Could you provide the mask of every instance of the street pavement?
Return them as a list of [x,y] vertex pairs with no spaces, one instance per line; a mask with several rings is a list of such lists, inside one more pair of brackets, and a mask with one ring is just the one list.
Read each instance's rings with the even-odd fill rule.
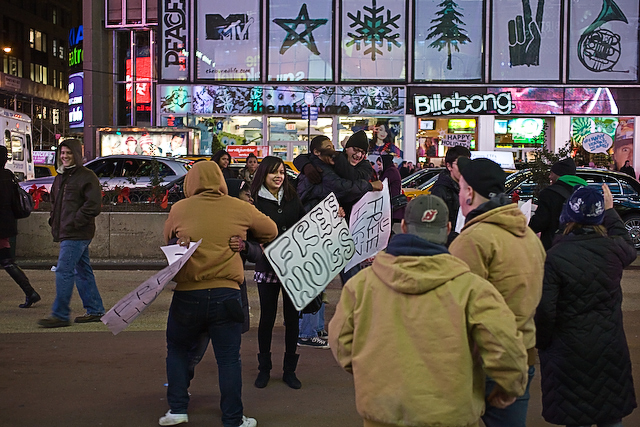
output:
[[[17,308],[23,297],[17,285],[4,273],[0,272],[0,426],[19,427],[154,426],[167,409],[165,365],[166,345],[164,330],[171,293],[166,291],[125,331],[114,337],[101,322],[56,329],[39,329],[36,324],[37,319],[48,316],[54,295],[54,274],[48,270],[25,270],[44,300],[28,310]],[[302,348],[297,374],[304,386],[299,390],[290,389],[281,380],[281,360],[284,349],[284,332],[281,315],[277,319],[272,349],[274,365],[271,381],[266,389],[256,389],[253,384],[257,371],[257,323],[259,315],[257,293],[251,271],[247,271],[252,327],[243,337],[242,352],[245,414],[256,418],[261,427],[326,427],[360,426],[362,422],[356,411],[352,378],[338,366],[329,350]],[[221,426],[215,359],[210,349],[198,368],[190,389],[189,426]],[[640,262],[623,275],[625,326],[635,373],[640,371]],[[107,309],[154,272],[146,270],[96,270],[97,282]],[[549,426],[541,417],[540,378],[537,372],[532,387],[527,426],[532,427]],[[328,289],[327,323],[331,317],[340,295],[340,283],[334,280]],[[75,292],[72,301],[72,316],[82,315],[82,304]],[[624,420],[626,426],[640,426],[640,413],[636,411]],[[636,376],[637,395],[640,381]]]

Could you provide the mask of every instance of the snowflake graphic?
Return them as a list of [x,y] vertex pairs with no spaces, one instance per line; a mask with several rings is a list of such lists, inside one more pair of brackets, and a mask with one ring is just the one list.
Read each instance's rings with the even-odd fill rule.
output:
[[348,12],[347,16],[354,22],[350,24],[350,28],[357,27],[354,32],[348,32],[347,35],[352,38],[345,46],[349,47],[355,44],[357,50],[360,50],[363,43],[366,48],[364,55],[371,55],[371,60],[375,62],[376,54],[381,55],[384,53],[378,47],[382,48],[386,40],[388,52],[392,51],[392,46],[401,47],[401,45],[396,39],[401,36],[398,33],[392,34],[393,28],[398,29],[399,27],[396,21],[400,19],[401,15],[399,14],[392,17],[391,11],[387,10],[386,21],[383,14],[384,6],[376,7],[376,0],[372,0],[372,7],[363,6],[364,10],[371,15],[366,16],[359,11],[354,15]]

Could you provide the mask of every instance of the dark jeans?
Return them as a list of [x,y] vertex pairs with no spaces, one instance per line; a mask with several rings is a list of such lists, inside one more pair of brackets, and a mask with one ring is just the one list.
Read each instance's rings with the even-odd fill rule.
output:
[[260,318],[258,332],[259,353],[271,353],[272,333],[276,318],[279,294],[282,289],[283,297],[283,311],[285,326],[285,352],[295,354],[297,349],[297,343],[299,331],[299,314],[288,295],[280,283],[257,283],[260,303]]
[[[515,402],[506,408],[502,409],[494,407],[486,403],[486,409],[482,419],[486,427],[525,427],[527,415],[529,398],[530,398],[530,385],[535,373],[535,366],[529,366],[528,373],[528,381],[524,395],[517,398]],[[485,397],[488,397],[496,383],[490,377],[486,377],[486,392]]]
[[218,367],[218,372],[222,420],[224,427],[237,427],[242,423],[243,409],[241,397],[242,384],[240,350],[242,324],[233,320],[233,310],[241,306],[239,290],[228,288],[215,288],[213,289],[174,292],[169,314],[166,333],[168,354],[166,359],[168,386],[167,399],[172,413],[186,414],[189,401],[188,388],[190,384],[189,354],[202,332],[207,332],[212,344]]

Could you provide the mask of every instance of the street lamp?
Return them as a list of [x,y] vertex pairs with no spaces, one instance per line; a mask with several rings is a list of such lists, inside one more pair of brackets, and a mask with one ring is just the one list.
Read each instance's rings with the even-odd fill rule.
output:
[[9,53],[12,51],[12,48],[7,46],[8,47],[4,47],[3,50],[4,52],[8,54]]

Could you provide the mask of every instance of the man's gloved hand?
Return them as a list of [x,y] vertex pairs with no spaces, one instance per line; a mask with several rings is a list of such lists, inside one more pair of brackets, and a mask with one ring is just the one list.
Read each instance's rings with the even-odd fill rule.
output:
[[311,163],[307,163],[303,168],[302,172],[312,184],[316,185],[322,183],[322,171]]

